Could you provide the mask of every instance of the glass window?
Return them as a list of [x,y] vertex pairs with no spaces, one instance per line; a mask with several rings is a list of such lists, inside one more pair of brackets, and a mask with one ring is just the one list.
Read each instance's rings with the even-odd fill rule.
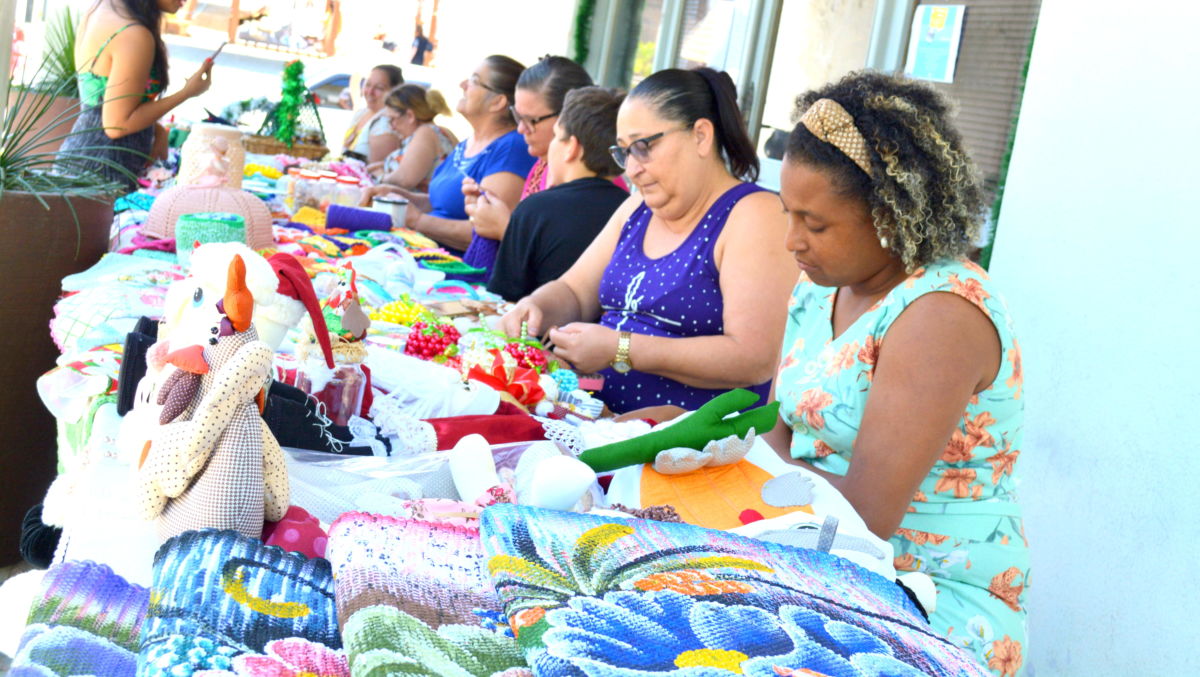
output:
[[660,27],[662,23],[663,0],[645,0],[642,13],[641,26],[634,58],[630,88],[635,86],[653,72],[655,55]]
[[796,97],[805,91],[836,79],[850,71],[862,68],[865,64],[874,18],[874,3],[841,3],[837,9],[832,9],[828,0],[789,0],[783,4],[778,27],[778,34],[771,60],[771,74],[764,100],[762,121],[757,134],[759,154],[762,161],[762,175],[760,181],[764,186],[777,189],[780,164],[787,137],[793,127],[791,118]]
[[755,0],[685,0],[681,33],[680,50],[675,62],[675,67],[686,69],[708,66],[728,72],[735,82],[740,82],[743,68],[743,55],[751,27],[748,22]]

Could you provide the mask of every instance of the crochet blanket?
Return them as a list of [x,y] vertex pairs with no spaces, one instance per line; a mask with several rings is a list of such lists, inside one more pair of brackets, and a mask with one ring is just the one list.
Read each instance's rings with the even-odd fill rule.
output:
[[499,610],[499,604],[487,576],[477,527],[348,512],[331,525],[327,554],[333,566],[339,617],[343,625],[343,637],[353,675],[442,675],[456,677],[482,677],[526,674],[523,656]]
[[933,630],[899,587],[882,577],[838,557],[807,549],[786,547],[683,524],[605,518],[500,504],[483,512],[481,531],[491,577],[517,639],[535,675],[829,675],[986,675],[974,659]]

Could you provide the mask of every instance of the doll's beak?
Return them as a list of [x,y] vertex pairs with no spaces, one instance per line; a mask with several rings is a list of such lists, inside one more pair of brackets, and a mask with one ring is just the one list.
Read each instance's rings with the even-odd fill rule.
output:
[[186,372],[194,374],[203,374],[209,372],[209,367],[203,356],[203,345],[194,344],[171,352],[166,355],[164,360],[167,364],[171,364]]

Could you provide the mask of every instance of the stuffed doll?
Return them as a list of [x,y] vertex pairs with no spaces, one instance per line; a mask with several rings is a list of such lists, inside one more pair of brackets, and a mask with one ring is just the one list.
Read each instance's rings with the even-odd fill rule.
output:
[[[372,389],[370,371],[363,363],[368,355],[362,340],[366,335],[371,322],[360,305],[357,283],[357,273],[348,261],[344,266],[344,272],[339,271],[338,281],[322,306],[320,314],[312,313],[312,323],[301,323],[301,337],[296,348],[297,368],[295,386],[315,397],[324,406],[329,419],[339,426],[349,425],[351,416],[363,416],[370,410]],[[324,364],[310,348],[318,343],[323,347],[332,343],[333,360],[327,354]]]
[[[755,408],[733,417],[727,416],[759,401],[759,396],[745,389],[734,389],[712,399],[685,419],[669,426],[625,441],[593,448],[580,454],[579,459],[599,472],[647,463],[656,463],[660,472],[676,474],[697,469],[709,464],[731,464],[741,459],[752,444],[755,431],[763,432],[773,429],[778,416],[779,402]],[[746,438],[736,443],[731,437]]]
[[[275,245],[270,211],[262,200],[253,194],[240,189],[241,171],[235,168],[241,164],[240,156],[231,159],[229,140],[215,136],[196,161],[189,162],[186,157],[175,187],[163,191],[155,200],[141,231],[143,235],[153,238],[176,238],[176,225],[180,217],[187,214],[219,212],[241,215],[245,222],[244,243],[254,250],[271,248]],[[179,242],[176,249],[191,246],[191,242]],[[229,185],[230,176],[236,179],[236,185]],[[231,172],[231,165],[237,163]]]
[[364,338],[370,325],[370,320],[362,309],[357,284],[357,273],[351,262],[345,262],[343,267],[349,271],[349,279],[343,277],[327,300],[323,308],[324,319],[329,331],[347,341],[359,341]]
[[[254,300],[246,285],[246,266],[241,256],[235,255],[229,265],[222,295],[215,297],[196,285],[191,305],[184,313],[179,330],[173,331],[163,370],[170,370],[158,389],[156,400],[161,407],[159,426],[137,461],[139,501],[146,519],[156,519],[161,540],[188,530],[205,528],[232,529],[248,537],[260,538],[264,520],[279,521],[288,509],[287,471],[282,451],[262,419],[257,400],[272,371],[273,350],[258,338],[252,323]],[[208,327],[201,334],[181,335],[182,328]]]
[[[122,460],[136,465],[146,443],[157,431],[161,407],[157,404],[158,394],[165,380],[176,369],[166,363],[166,355],[177,347],[206,341],[214,320],[215,308],[210,304],[196,305],[195,296],[218,298],[224,294],[227,282],[227,272],[234,257],[241,257],[246,269],[245,284],[254,301],[253,315],[256,334],[274,351],[278,349],[288,331],[307,313],[315,325],[324,328],[324,323],[312,284],[301,263],[289,254],[279,253],[266,260],[243,244],[235,243],[211,243],[197,248],[191,258],[191,269],[188,277],[173,283],[168,290],[164,306],[164,316],[157,333],[158,340],[145,354],[147,371],[137,384],[132,408],[121,420],[118,444]],[[332,368],[333,360],[329,340],[319,345],[326,363]]]

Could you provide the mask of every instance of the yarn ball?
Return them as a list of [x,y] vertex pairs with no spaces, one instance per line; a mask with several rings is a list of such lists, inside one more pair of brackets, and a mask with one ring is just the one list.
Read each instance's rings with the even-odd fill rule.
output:
[[326,556],[327,534],[321,527],[318,519],[299,506],[292,505],[279,522],[267,522],[264,526],[262,538],[265,544],[277,546],[286,551],[300,553],[310,558]]
[[42,520],[43,505],[39,503],[28,510],[23,519],[19,544],[19,551],[23,559],[32,566],[39,569],[47,569],[51,565],[59,542],[63,532],[62,528],[46,525]]

